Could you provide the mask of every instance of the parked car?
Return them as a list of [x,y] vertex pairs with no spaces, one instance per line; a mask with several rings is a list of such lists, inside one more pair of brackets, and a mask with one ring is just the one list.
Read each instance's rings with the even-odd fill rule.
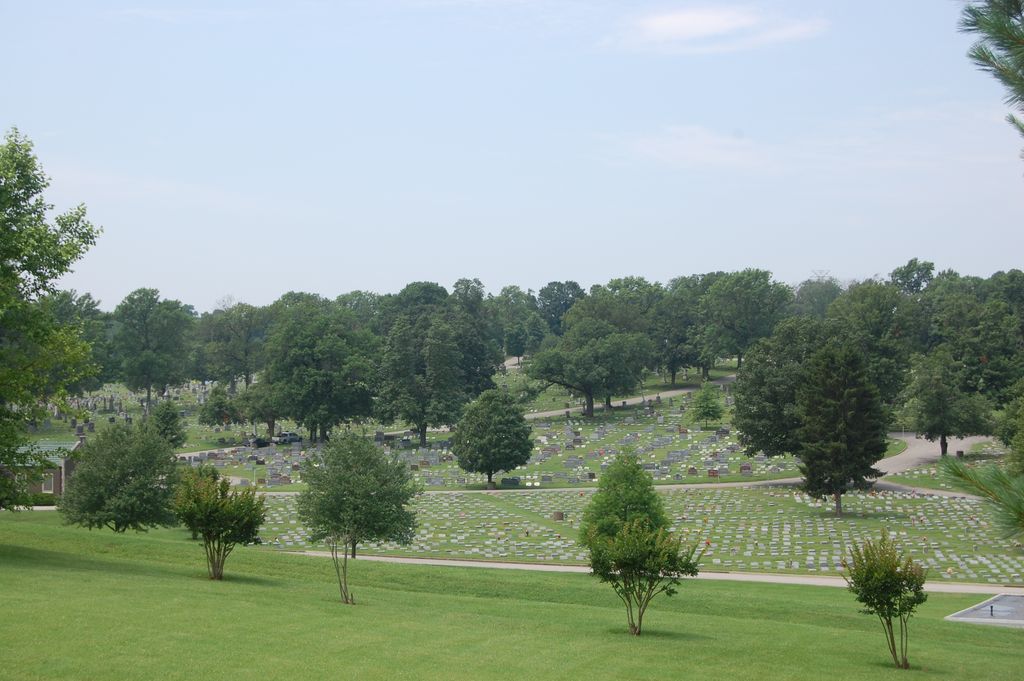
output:
[[260,437],[253,437],[246,441],[246,445],[253,448],[260,448],[267,447],[271,446],[271,442],[264,438]]
[[284,444],[302,442],[302,438],[297,432],[281,432],[275,439],[277,443]]

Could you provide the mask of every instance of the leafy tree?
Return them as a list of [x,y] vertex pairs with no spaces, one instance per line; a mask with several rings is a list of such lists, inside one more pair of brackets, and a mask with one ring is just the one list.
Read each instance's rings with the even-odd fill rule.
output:
[[151,415],[152,425],[160,436],[168,442],[174,450],[185,445],[187,436],[184,421],[181,417],[178,409],[172,401],[163,401],[154,408]]
[[174,516],[171,507],[177,460],[170,445],[154,427],[146,425],[113,425],[99,431],[87,441],[80,454],[73,474],[69,477],[64,494],[58,501],[58,508],[67,523],[81,525],[90,529],[104,527],[119,533],[130,529],[138,531],[152,527],[174,525]]
[[[255,433],[255,423],[266,423],[268,437],[273,437],[276,431],[275,427],[278,420],[284,417],[285,411],[283,391],[276,385],[271,383],[267,380],[262,380],[248,388],[236,398],[240,418],[251,423]],[[310,434],[315,437],[315,431]]]
[[643,278],[634,276],[610,280],[607,285],[594,285],[587,296],[577,301],[570,310],[565,313],[562,325],[563,331],[583,319],[597,319],[611,325],[617,332],[649,334],[651,326],[652,315],[657,305],[664,295],[664,291],[659,284],[650,282]]
[[[1006,103],[1024,113],[1024,52],[1019,48],[1024,42],[1024,0],[984,0],[979,2],[970,2],[965,6],[961,18],[961,30],[980,36],[979,41],[972,46],[968,55],[977,66],[993,75],[1007,90]],[[1009,123],[1024,136],[1024,123],[1012,113],[1006,117]]]
[[117,326],[112,342],[119,365],[119,373],[124,383],[132,390],[146,390],[146,412],[152,404],[152,389],[179,383],[186,378],[188,362],[187,344],[194,319],[193,309],[176,300],[161,300],[157,289],[141,288],[129,294],[113,311]]
[[701,312],[706,326],[707,342],[714,354],[736,356],[739,368],[748,348],[759,339],[769,336],[778,322],[785,316],[793,296],[791,289],[784,284],[772,281],[770,272],[754,269],[747,269],[740,272],[728,273],[717,279],[710,287],[701,302]]
[[981,468],[969,467],[958,459],[948,458],[942,462],[943,473],[950,478],[966,485],[971,491],[987,500],[993,508],[996,522],[999,527],[1007,538],[1019,540],[1024,536],[1024,475],[1015,475],[1000,466],[992,466]]
[[231,386],[233,393],[235,383],[239,377],[247,388],[252,383],[253,375],[264,366],[264,346],[271,315],[269,308],[261,308],[243,303],[231,304],[204,315],[198,320],[197,335],[203,347],[203,355],[211,377]]
[[890,273],[890,282],[905,294],[913,296],[921,294],[933,279],[934,264],[927,261],[920,261],[916,258],[912,258],[907,264],[896,268]]
[[494,387],[492,378],[502,360],[501,353],[488,331],[481,283],[474,280],[458,280],[451,296],[446,298],[445,289],[434,284],[419,282],[406,286],[389,305],[393,317],[384,343],[379,374],[378,416],[386,423],[401,419],[415,426],[424,445],[428,427],[453,425],[458,421],[463,405],[485,390]]
[[828,308],[842,293],[842,288],[834,278],[819,278],[805,280],[797,286],[791,308],[792,314],[801,317],[809,317],[822,320],[826,317]]
[[525,420],[522,409],[514,396],[503,390],[493,389],[484,392],[473,402],[467,406],[452,439],[452,450],[461,469],[471,472],[486,473],[488,485],[493,484],[493,474],[499,471],[510,471],[528,462],[532,450],[531,427]]
[[201,424],[211,426],[223,426],[234,423],[242,423],[244,419],[237,401],[230,398],[225,388],[221,385],[216,385],[211,389],[204,402],[199,408],[198,419]]
[[733,423],[748,454],[762,452],[769,456],[779,456],[797,451],[799,447],[798,431],[801,422],[797,410],[797,394],[807,360],[831,337],[832,331],[826,322],[807,317],[797,317],[782,321],[770,337],[759,341],[750,350],[742,368],[738,372],[732,391],[735,401]]
[[52,314],[54,320],[61,326],[76,327],[79,331],[80,337],[89,345],[90,351],[89,363],[94,369],[73,383],[67,385],[68,394],[79,394],[100,389],[105,383],[114,380],[110,351],[111,315],[100,310],[98,301],[87,293],[79,295],[75,290],[53,292],[42,299],[42,303]]
[[828,316],[837,326],[835,333],[860,350],[867,362],[866,368],[870,382],[877,387],[884,405],[891,406],[896,403],[905,384],[905,370],[912,352],[920,348],[925,324],[920,307],[915,300],[900,291],[896,286],[873,281],[866,281],[851,286],[829,307]]
[[946,456],[948,448],[947,436],[959,437],[990,433],[992,429],[990,418],[991,407],[982,395],[966,393],[962,388],[962,377],[965,372],[963,365],[955,360],[947,347],[942,346],[925,355],[917,355],[912,358],[911,377],[905,392],[907,413],[912,428],[930,441],[939,440],[941,455]]
[[797,454],[801,460],[800,469],[804,476],[803,490],[815,498],[830,496],[834,499],[836,516],[842,515],[841,495],[851,489],[867,489],[871,483],[867,480],[882,475],[872,465],[882,458],[886,450],[886,422],[877,389],[869,382],[863,358],[858,351],[850,347],[831,344],[822,348],[810,358],[805,376],[799,389],[797,406],[801,424],[798,434],[800,445]]
[[620,454],[600,479],[598,490],[585,510],[580,529],[581,542],[589,549],[592,572],[603,582],[610,584],[626,607],[629,630],[632,635],[641,635],[644,615],[652,599],[659,594],[674,595],[682,576],[696,576],[701,555],[697,553],[697,546],[683,547],[680,539],[668,531],[669,522],[660,499],[654,490],[652,481],[633,454]]
[[[849,589],[864,606],[863,613],[877,616],[883,628],[889,650],[895,665],[902,669],[908,669],[908,622],[916,607],[927,600],[927,595],[924,591],[926,572],[908,556],[902,555],[885,531],[878,542],[867,540],[859,546],[855,545],[850,549],[850,559],[843,563],[847,571],[844,576]],[[898,644],[893,622],[894,618],[899,623]]]
[[586,292],[574,281],[568,280],[564,282],[552,281],[539,290],[537,296],[537,307],[542,317],[554,335],[558,336],[562,335],[562,319],[565,314],[578,301],[586,297]]
[[538,352],[526,370],[531,378],[564,387],[585,398],[584,416],[593,416],[594,396],[604,396],[606,405],[610,405],[611,396],[633,390],[641,380],[643,371],[653,353],[650,341],[642,334],[617,332],[610,324],[597,319],[585,318],[575,322],[554,347]]
[[268,363],[261,379],[274,386],[272,393],[285,416],[289,416],[323,440],[327,438],[330,430],[343,421],[369,416],[372,410],[372,386],[375,370],[372,359],[377,349],[377,338],[361,327],[351,313],[332,302],[312,294],[287,294],[275,304],[275,319],[270,329],[267,345]]
[[354,604],[354,598],[348,583],[348,549],[355,558],[357,544],[367,541],[394,541],[405,543],[411,541],[415,527],[415,513],[407,507],[419,491],[408,468],[398,458],[387,458],[383,452],[366,439],[350,434],[329,441],[318,456],[309,458],[304,466],[304,479],[308,486],[298,497],[298,514],[308,528],[312,541],[325,541],[330,549],[336,572],[342,603]]
[[699,304],[702,293],[699,277],[680,277],[671,282],[664,295],[655,305],[650,325],[650,334],[657,357],[659,366],[669,373],[671,385],[675,385],[678,372],[685,367],[699,365],[701,358],[701,331],[699,311]]
[[34,155],[32,143],[13,128],[0,144],[0,509],[12,509],[29,504],[27,483],[36,478],[44,459],[41,454],[28,445],[27,425],[42,418],[46,401],[60,404],[70,388],[78,387],[92,373],[89,367],[90,352],[78,324],[62,324],[53,307],[40,303],[41,298],[55,294],[54,281],[63,276],[94,242],[99,231],[88,222],[84,205],[50,218],[52,207],[42,195],[50,183]]
[[226,560],[236,546],[260,542],[258,534],[266,515],[265,498],[252,488],[232,492],[228,479],[219,477],[215,469],[203,467],[185,471],[175,493],[174,510],[180,522],[202,540],[207,561],[209,579],[222,580]]
[[695,395],[690,406],[690,411],[696,420],[703,421],[705,429],[710,421],[718,421],[724,414],[724,408],[720,389],[707,381]]

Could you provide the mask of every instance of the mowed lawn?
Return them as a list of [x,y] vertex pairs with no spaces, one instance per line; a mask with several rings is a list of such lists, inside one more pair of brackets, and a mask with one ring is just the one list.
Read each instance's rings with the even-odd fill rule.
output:
[[676,597],[657,600],[648,613],[642,638],[627,635],[623,609],[611,590],[589,576],[478,569],[405,566],[356,561],[351,574],[357,606],[340,605],[330,561],[243,547],[229,558],[225,582],[207,581],[200,547],[182,529],[123,536],[62,526],[55,512],[0,514],[0,679],[23,681],[38,679],[257,679],[723,679],[1015,679],[1020,679],[1024,631],[945,622],[943,616],[980,601],[983,597],[933,594],[911,625],[911,672],[893,669],[876,619],[860,614],[851,594],[842,589],[697,581],[685,583]]

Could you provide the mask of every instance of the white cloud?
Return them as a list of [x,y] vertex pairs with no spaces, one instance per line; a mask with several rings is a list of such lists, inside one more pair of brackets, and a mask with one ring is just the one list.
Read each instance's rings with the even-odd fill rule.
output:
[[825,31],[828,25],[824,19],[788,19],[770,16],[748,7],[733,7],[709,6],[691,8],[646,15],[633,20],[618,43],[632,49],[645,49],[684,54],[701,54],[734,52],[811,38]]

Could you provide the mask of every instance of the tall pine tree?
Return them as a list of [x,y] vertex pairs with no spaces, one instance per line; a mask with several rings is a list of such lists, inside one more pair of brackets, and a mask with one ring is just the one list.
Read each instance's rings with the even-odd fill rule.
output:
[[868,379],[864,357],[853,348],[830,344],[815,353],[808,362],[803,381],[798,391],[798,411],[801,425],[798,431],[800,468],[804,476],[804,491],[816,498],[833,497],[835,504],[835,514],[842,515],[841,495],[851,489],[867,489],[871,484],[870,480],[882,474],[872,465],[882,458],[886,450],[886,421],[878,390]]

